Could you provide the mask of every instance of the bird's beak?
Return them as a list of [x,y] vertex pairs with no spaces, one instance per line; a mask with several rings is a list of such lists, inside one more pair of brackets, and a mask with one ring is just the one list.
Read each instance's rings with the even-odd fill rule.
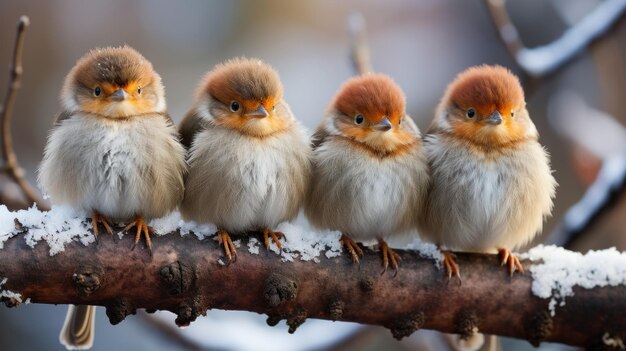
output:
[[127,92],[124,89],[120,88],[111,95],[110,94],[110,98],[113,100],[120,101],[126,100],[129,96]]
[[264,118],[269,116],[269,112],[266,110],[262,104],[260,104],[258,108],[256,110],[246,113],[246,117],[247,116],[258,118]]
[[375,129],[381,131],[387,131],[391,129],[392,127],[392,125],[388,118],[385,116],[380,122],[373,127]]
[[486,121],[487,121],[488,124],[494,125],[498,125],[502,123],[503,121],[501,114],[497,110],[491,114]]

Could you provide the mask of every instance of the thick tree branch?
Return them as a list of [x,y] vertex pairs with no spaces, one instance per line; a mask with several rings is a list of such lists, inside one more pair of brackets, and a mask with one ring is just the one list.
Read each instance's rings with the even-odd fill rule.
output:
[[[9,83],[4,102],[0,107],[0,133],[2,136],[2,143],[0,148],[3,164],[3,172],[8,174],[12,180],[19,187],[26,198],[28,202],[22,207],[18,199],[14,205],[12,200],[6,201],[14,208],[27,207],[36,202],[41,209],[48,209],[47,205],[36,189],[32,187],[24,177],[24,171],[19,165],[13,147],[11,133],[11,118],[17,91],[20,87],[22,71],[22,55],[25,31],[29,25],[29,20],[27,16],[23,16],[18,20],[16,37],[10,69]],[[11,185],[3,184],[0,186],[3,190]],[[0,179],[5,182],[10,179]]]
[[[331,259],[322,258],[320,263],[299,261],[283,262],[272,252],[261,249],[258,256],[247,252],[242,244],[236,263],[226,266],[217,242],[211,239],[199,240],[192,235],[182,236],[175,233],[155,238],[153,256],[143,249],[130,250],[132,237],[126,235],[121,241],[102,236],[98,245],[85,246],[76,242],[67,245],[65,252],[50,257],[47,245],[40,243],[33,249],[19,236],[8,240],[0,252],[0,276],[7,279],[2,288],[21,294],[22,300],[29,298],[32,302],[54,304],[85,304],[106,306],[111,323],[116,324],[140,308],[169,310],[178,315],[176,324],[186,325],[211,308],[251,311],[268,315],[268,324],[273,325],[286,318],[291,333],[308,318],[348,321],[385,326],[398,338],[409,335],[419,327],[453,333],[467,334],[476,328],[482,332],[525,339],[535,344],[545,340],[590,347],[601,342],[604,335],[626,339],[626,290],[624,286],[576,290],[575,295],[567,298],[566,306],[558,307],[555,317],[548,314],[548,301],[534,296],[531,292],[532,279],[529,274],[517,274],[510,279],[493,255],[459,254],[457,258],[463,273],[463,284],[447,280],[432,259],[422,258],[417,252],[397,250],[403,259],[397,278],[388,273],[382,276],[379,254],[368,249],[359,267],[343,256]],[[5,299],[8,304],[15,303],[15,299]],[[527,269],[530,262],[523,262]]]

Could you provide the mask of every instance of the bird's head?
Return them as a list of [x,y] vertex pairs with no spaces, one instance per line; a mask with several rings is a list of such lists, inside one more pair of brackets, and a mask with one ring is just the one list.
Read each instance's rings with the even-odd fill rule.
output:
[[410,119],[405,113],[405,97],[400,87],[389,77],[383,74],[366,74],[348,80],[342,87],[331,104],[329,125],[327,129],[336,131],[342,136],[358,143],[380,154],[392,154],[415,143],[420,135],[413,123],[404,123]]
[[214,125],[236,130],[245,135],[257,137],[265,137],[286,129],[293,119],[288,106],[282,99],[283,89],[278,73],[269,65],[257,59],[236,58],[218,65],[205,76],[196,97],[201,114],[209,117]]
[[92,50],[79,60],[67,76],[61,95],[63,107],[69,111],[81,111],[98,115],[108,118],[126,118],[147,113],[164,112],[166,108],[163,86],[159,75],[154,71],[151,63],[130,46],[101,48]]
[[439,106],[433,128],[446,131],[456,137],[481,146],[496,147],[514,143],[532,137],[536,137],[536,129],[530,119],[525,106],[524,92],[517,77],[505,67],[484,65],[470,68],[461,73],[457,77],[449,86]]

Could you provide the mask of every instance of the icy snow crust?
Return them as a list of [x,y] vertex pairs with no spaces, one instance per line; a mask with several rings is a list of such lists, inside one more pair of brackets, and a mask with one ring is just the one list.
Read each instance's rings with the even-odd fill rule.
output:
[[[34,206],[26,210],[21,210],[14,212],[9,211],[6,206],[0,204],[0,250],[8,239],[20,233],[27,232],[24,236],[26,243],[33,248],[39,241],[45,241],[49,247],[49,254],[53,256],[64,250],[65,245],[73,241],[80,241],[84,246],[96,241],[90,231],[92,227],[91,222],[86,220],[88,214],[78,212],[69,207],[63,206],[55,206],[49,211],[40,211]],[[316,231],[289,223],[282,223],[275,229],[287,234],[286,240],[282,242],[283,248],[281,252],[272,241],[269,249],[280,255],[282,262],[292,262],[296,260],[319,262],[322,255],[328,259],[339,256],[343,250],[339,240],[341,233],[334,231]],[[193,233],[199,240],[213,236],[217,229],[213,224],[199,224],[183,221],[178,212],[173,212],[168,216],[150,221],[149,225],[155,230],[156,235],[164,235],[179,230],[182,237]],[[418,251],[425,257],[432,258],[439,262],[441,254],[435,245],[420,242],[416,240],[406,247]],[[262,244],[257,238],[251,237],[246,244],[248,251],[252,254],[259,254],[259,250]],[[243,245],[241,240],[233,240],[234,245],[239,248]],[[16,228],[15,219],[27,230]],[[120,237],[125,234],[119,232]]]
[[574,295],[573,287],[577,286],[587,289],[591,289],[597,287],[626,285],[626,253],[618,251],[614,248],[595,251],[591,250],[584,254],[567,250],[560,247],[540,245],[519,256],[535,263],[529,268],[533,278],[532,289],[533,294],[541,298],[550,299],[549,308],[551,315],[555,315],[557,303],[560,307],[565,305],[565,298]]

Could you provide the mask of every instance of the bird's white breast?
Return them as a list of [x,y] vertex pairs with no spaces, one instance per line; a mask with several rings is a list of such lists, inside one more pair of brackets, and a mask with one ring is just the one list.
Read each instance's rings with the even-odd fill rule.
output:
[[189,166],[185,198],[181,207],[181,212],[185,218],[201,222],[210,222],[229,231],[237,232],[267,228],[272,228],[284,221],[293,219],[297,214],[307,191],[310,175],[310,149],[306,135],[300,126],[295,122],[288,131],[264,138],[251,137],[230,129],[219,127],[210,127],[198,133],[195,137],[190,151]]
[[92,116],[77,116],[64,120],[51,132],[39,172],[39,180],[44,191],[50,195],[53,203],[69,204],[88,212],[95,210],[113,219],[126,220],[140,214],[149,218],[162,216],[175,209],[182,196],[183,191],[184,159],[184,150],[177,140],[175,128],[167,123],[161,115],[136,117],[125,121],[110,121]]
[[544,218],[551,212],[556,183],[551,174],[547,154],[537,141],[527,141],[515,147],[490,154],[478,152],[447,136],[429,135],[426,140],[425,146],[432,173],[432,186],[424,217],[424,228],[420,231],[425,237],[452,250],[490,252],[498,248],[513,249],[527,243],[541,230]]
[[414,227],[423,202],[429,179],[425,158],[420,146],[416,146],[409,152],[400,156],[381,158],[373,156],[341,139],[329,139],[314,151],[314,169],[311,189],[306,208],[307,217],[314,226],[326,229],[338,230],[356,239],[363,240],[388,237],[408,230]]

